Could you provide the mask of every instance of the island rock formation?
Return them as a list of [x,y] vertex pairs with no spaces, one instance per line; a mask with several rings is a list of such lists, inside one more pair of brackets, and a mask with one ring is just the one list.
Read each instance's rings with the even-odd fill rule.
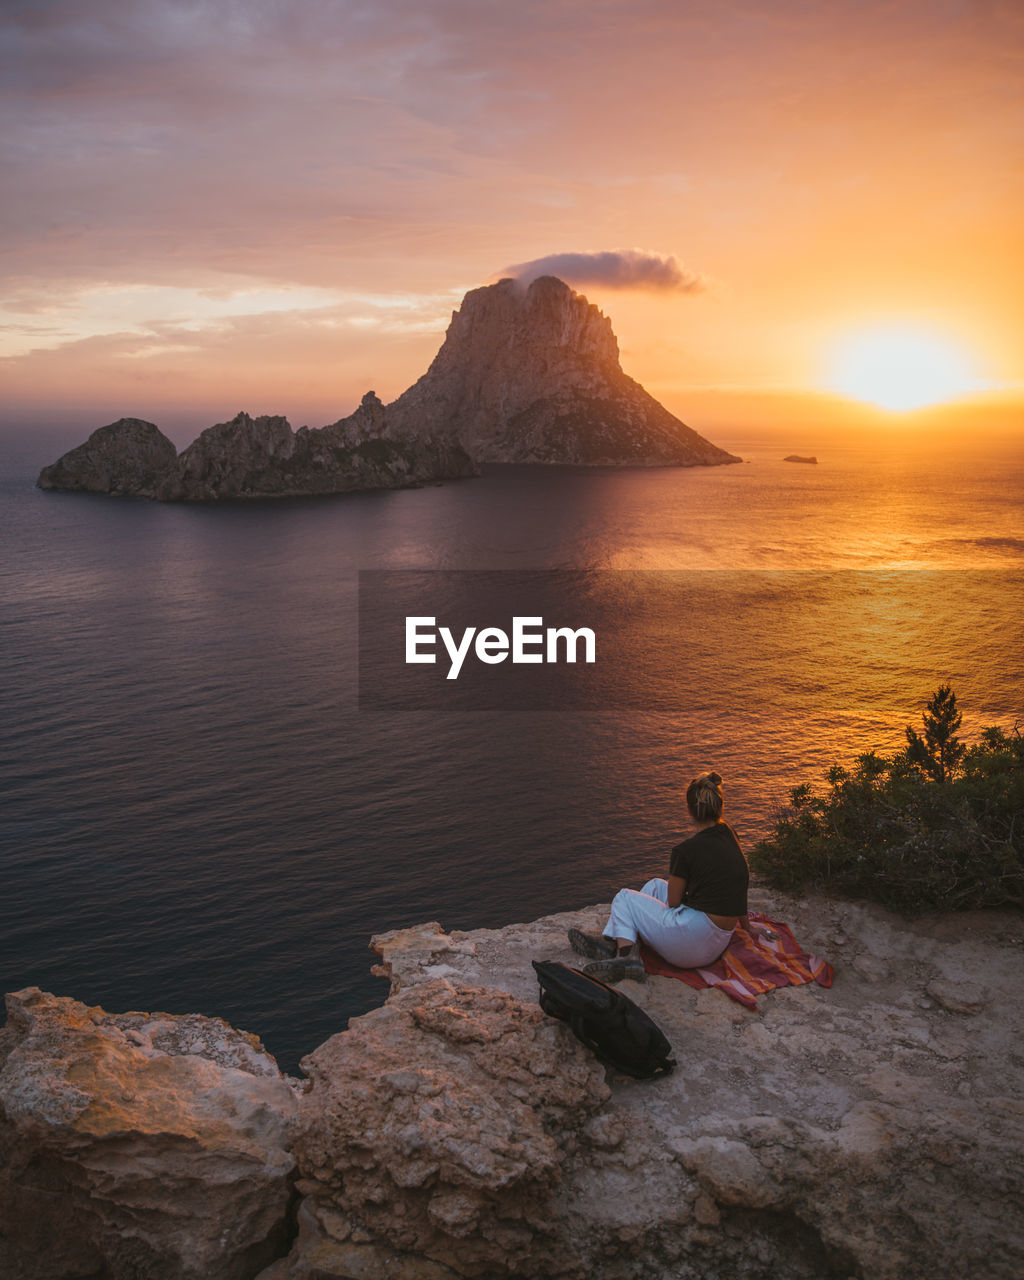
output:
[[166,501],[192,501],[307,496],[410,487],[478,474],[476,466],[457,442],[428,435],[409,436],[387,431],[384,406],[371,390],[351,416],[319,429],[302,428],[294,433],[285,417],[239,414],[230,421],[208,428],[178,456],[173,444],[153,424],[127,418],[99,429],[83,444],[42,471],[37,482],[42,489],[76,489],[146,497]]
[[1024,925],[1016,912],[982,912],[906,920],[873,906],[757,891],[750,905],[790,924],[803,946],[835,964],[835,985],[791,987],[760,997],[756,1013],[713,991],[654,976],[627,991],[665,1030],[680,1065],[671,1076],[642,1082],[604,1070],[565,1026],[540,1012],[532,959],[573,960],[565,930],[601,928],[607,909],[596,907],[499,929],[447,933],[436,922],[381,935],[372,942],[392,991],[384,1007],[358,1018],[303,1060],[304,1085],[282,1078],[256,1041],[210,1018],[105,1013],[31,989],[8,998],[8,1025],[0,1035],[0,1274],[7,1280],[202,1280],[590,1280],[932,1280],[939,1275],[1014,1280],[1024,1272],[1024,1016],[1019,994]]
[[154,424],[127,417],[98,430],[84,443],[41,471],[37,483],[43,489],[81,490],[180,501],[300,496],[410,487],[478,474],[478,462],[509,462],[662,466],[718,465],[740,461],[683,424],[622,371],[611,322],[594,306],[555,277],[541,277],[526,288],[509,279],[469,292],[453,317],[443,346],[425,375],[387,408],[371,391],[352,415],[322,428],[293,431],[284,417],[239,415],[206,430],[180,454]]
[[792,454],[786,456],[782,461],[793,463],[817,464],[818,460],[816,456],[804,456]]
[[154,424],[134,418],[124,418],[93,431],[86,442],[63,455],[58,461],[42,470],[37,482],[39,488],[110,493],[114,495],[152,495],[157,487],[174,469],[177,457],[176,447]]
[[621,369],[617,341],[607,316],[557,278],[544,275],[525,287],[511,278],[469,292],[453,316],[444,343],[427,372],[388,408],[389,420],[402,430],[419,430],[456,438],[480,462],[563,463],[598,465],[716,465],[741,461],[682,423]]

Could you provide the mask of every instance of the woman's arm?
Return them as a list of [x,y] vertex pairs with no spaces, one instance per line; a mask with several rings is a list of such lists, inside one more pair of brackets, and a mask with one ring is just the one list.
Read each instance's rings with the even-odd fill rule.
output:
[[778,938],[778,934],[773,930],[767,926],[750,922],[748,916],[744,915],[739,919],[739,924],[747,933],[753,937],[759,934],[764,937],[770,940],[774,940]]
[[686,883],[685,879],[670,874],[668,878],[667,902],[670,908],[675,908],[682,904],[686,888]]

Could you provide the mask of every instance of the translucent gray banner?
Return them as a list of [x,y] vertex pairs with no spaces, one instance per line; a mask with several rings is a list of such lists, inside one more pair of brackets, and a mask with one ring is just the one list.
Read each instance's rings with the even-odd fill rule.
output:
[[1024,656],[1006,671],[1006,627],[1018,628],[1024,602],[1021,575],[1011,571],[762,572],[741,571],[430,571],[372,570],[359,573],[359,692],[361,709],[430,711],[577,710],[718,711],[724,703],[759,714],[764,705],[827,702],[834,710],[866,700],[901,701],[900,690],[926,694],[938,681],[974,682],[983,667],[999,662],[998,684],[1024,680]]

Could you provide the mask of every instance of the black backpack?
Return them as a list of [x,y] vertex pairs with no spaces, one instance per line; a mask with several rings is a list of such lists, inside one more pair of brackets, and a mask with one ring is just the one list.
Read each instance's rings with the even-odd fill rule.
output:
[[579,1040],[590,1049],[601,1062],[620,1072],[639,1078],[648,1078],[670,1073],[676,1064],[671,1056],[672,1047],[660,1028],[638,1005],[613,987],[560,962],[532,961],[540,986],[540,1005],[544,1012],[567,1023]]

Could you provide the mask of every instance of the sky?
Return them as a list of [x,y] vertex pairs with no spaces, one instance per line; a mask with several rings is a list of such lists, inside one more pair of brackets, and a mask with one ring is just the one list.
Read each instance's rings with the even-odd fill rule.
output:
[[56,0],[5,0],[0,10],[0,166],[0,392],[8,418],[72,417],[89,429],[124,415],[146,418],[168,429],[200,428],[244,410],[320,425],[350,412],[369,388],[389,402],[425,371],[464,292],[507,275],[553,269],[612,318],[626,371],[697,429],[800,417],[839,424],[865,406],[897,423],[907,407],[879,409],[863,343],[917,342],[940,401],[965,399],[1018,425],[1024,393],[1024,7],[1015,1],[867,0],[519,0]]

